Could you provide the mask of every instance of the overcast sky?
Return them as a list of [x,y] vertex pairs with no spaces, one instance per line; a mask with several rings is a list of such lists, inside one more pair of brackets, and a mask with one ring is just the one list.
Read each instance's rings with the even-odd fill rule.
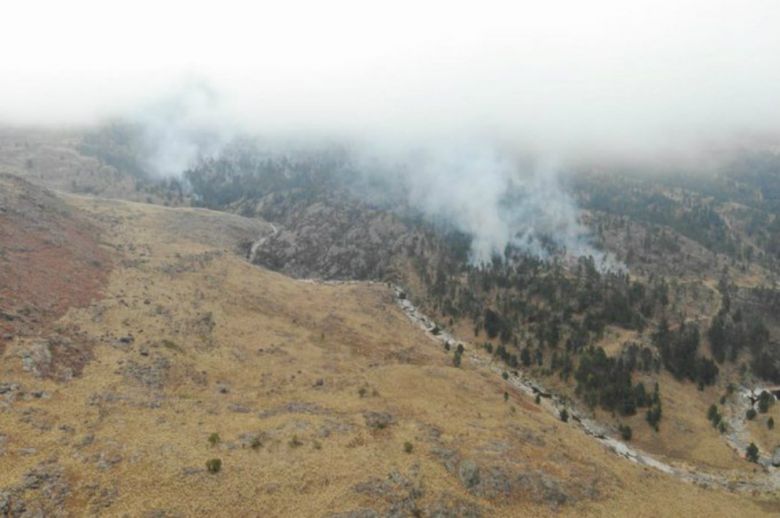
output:
[[780,0],[640,1],[422,2],[316,1],[237,2],[229,1],[24,1],[5,2],[0,22],[0,123],[85,123],[134,110],[197,85],[207,85],[213,96],[193,101],[205,105],[206,116],[264,131],[277,130],[399,138],[475,134],[552,149],[629,151],[706,140],[774,134],[780,129]]

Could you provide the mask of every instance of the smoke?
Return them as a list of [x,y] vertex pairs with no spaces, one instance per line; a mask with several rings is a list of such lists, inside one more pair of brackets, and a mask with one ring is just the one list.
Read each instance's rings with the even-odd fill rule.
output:
[[184,171],[196,164],[199,159],[217,156],[228,142],[236,136],[238,129],[225,117],[220,104],[220,96],[206,82],[191,80],[186,82],[177,90],[144,105],[126,115],[126,120],[140,129],[141,149],[139,159],[147,172],[158,178],[181,177]]
[[375,146],[363,149],[363,157],[357,167],[367,175],[378,175],[383,178],[392,177],[394,182],[401,184],[406,203],[433,221],[441,221],[472,237],[470,259],[475,264],[489,263],[495,256],[503,257],[509,246],[536,257],[545,258],[556,252],[574,256],[592,256],[599,267],[605,269],[618,269],[622,267],[614,259],[590,245],[590,232],[579,220],[579,211],[573,199],[562,189],[558,179],[561,165],[549,158],[520,156],[490,142],[475,140],[465,140],[460,142],[430,143],[424,148],[381,150]]
[[249,133],[282,141],[286,139],[360,143],[360,154],[379,155],[382,169],[403,184],[409,202],[430,218],[443,218],[474,237],[473,260],[480,262],[511,244],[543,257],[552,244],[573,254],[594,254],[573,202],[559,187],[558,175],[577,166],[660,164],[672,169],[679,160],[697,163],[713,149],[764,143],[776,147],[780,133],[780,38],[776,35],[780,4],[773,0],[596,0],[589,2],[483,2],[478,6],[437,0],[422,3],[402,0],[383,6],[349,0],[318,2],[296,0],[253,6],[226,0],[217,9],[194,2],[186,6],[142,0],[120,8],[95,0],[64,2],[10,2],[0,32],[0,48],[9,49],[0,65],[0,119],[3,123],[92,125],[109,116],[130,119],[144,128],[145,166],[161,177],[177,176],[201,156],[215,155],[235,136]]

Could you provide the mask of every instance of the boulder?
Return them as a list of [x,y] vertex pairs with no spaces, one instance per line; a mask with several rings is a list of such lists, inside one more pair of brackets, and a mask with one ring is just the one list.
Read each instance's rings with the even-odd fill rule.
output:
[[475,462],[469,459],[463,459],[458,466],[458,473],[461,483],[468,489],[474,488],[480,482],[479,469]]
[[780,446],[777,446],[774,450],[771,460],[772,465],[776,467],[780,467]]

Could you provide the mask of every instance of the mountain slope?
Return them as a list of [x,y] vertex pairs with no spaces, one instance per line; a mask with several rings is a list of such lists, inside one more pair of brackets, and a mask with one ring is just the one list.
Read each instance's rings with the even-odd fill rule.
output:
[[[74,305],[54,323],[14,337],[4,350],[0,372],[0,511],[14,516],[41,511],[46,515],[217,516],[314,516],[435,515],[468,516],[665,514],[757,515],[777,513],[777,499],[702,488],[624,460],[572,426],[547,413],[489,369],[466,362],[457,369],[450,354],[406,318],[387,285],[366,283],[325,284],[292,279],[250,264],[236,252],[240,242],[272,232],[265,222],[215,212],[66,196],[68,206],[98,229],[103,251],[114,259],[101,293],[88,305]],[[85,350],[83,369],[68,374],[44,367],[58,357],[51,350]],[[222,461],[219,473],[208,473],[205,461],[216,458]]]

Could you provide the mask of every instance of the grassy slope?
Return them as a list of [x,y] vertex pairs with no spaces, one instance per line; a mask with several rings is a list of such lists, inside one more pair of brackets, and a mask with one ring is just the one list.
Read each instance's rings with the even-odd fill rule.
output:
[[[262,224],[216,213],[70,197],[70,202],[86,211],[103,229],[102,240],[118,257],[103,298],[87,308],[73,309],[58,322],[61,327],[77,326],[96,341],[94,356],[81,377],[65,383],[37,378],[23,370],[17,354],[29,346],[33,339],[17,339],[6,351],[0,369],[1,380],[18,382],[27,390],[46,390],[51,399],[15,400],[0,411],[0,430],[7,436],[0,460],[0,488],[18,483],[31,468],[48,459],[63,466],[70,489],[66,509],[79,516],[86,509],[111,515],[139,515],[154,508],[196,515],[316,516],[361,508],[387,509],[396,497],[357,492],[354,485],[397,472],[420,487],[419,507],[460,500],[480,505],[486,515],[553,514],[556,508],[528,491],[490,499],[471,494],[434,454],[437,448],[454,448],[460,457],[474,459],[482,469],[495,465],[515,474],[542,472],[558,481],[570,498],[558,511],[567,515],[755,515],[779,510],[773,502],[698,488],[621,460],[585,436],[535,408],[532,401],[515,393],[505,404],[501,379],[469,367],[455,369],[441,348],[412,326],[394,305],[390,290],[380,285],[324,285],[295,280],[249,265],[229,251],[234,236],[265,231]],[[364,412],[389,412],[396,422],[383,429],[367,427]],[[220,457],[224,468],[216,476],[204,472],[206,459]],[[260,448],[241,447],[241,434],[256,433],[263,443]],[[116,344],[116,338],[133,334],[132,345]],[[222,443],[211,447],[206,439],[215,431]],[[406,440],[415,446],[411,454],[403,451]],[[303,444],[295,448],[289,443],[294,436]]]

